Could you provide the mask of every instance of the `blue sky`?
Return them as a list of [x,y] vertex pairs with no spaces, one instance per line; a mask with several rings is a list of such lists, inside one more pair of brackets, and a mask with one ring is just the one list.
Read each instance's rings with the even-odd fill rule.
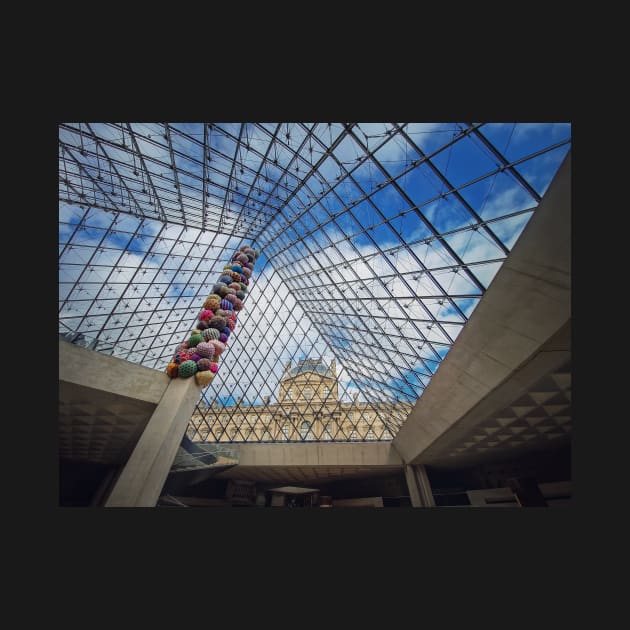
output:
[[[466,127],[453,123],[408,123],[403,127],[411,142],[389,132],[390,123],[363,123],[354,128],[358,141],[348,135],[306,181],[256,242],[263,250],[237,331],[223,358],[250,370],[252,378],[236,380],[227,365],[210,388],[219,397],[242,395],[254,401],[272,394],[285,362],[303,356],[337,357],[343,397],[349,397],[363,383],[363,396],[397,397],[396,387],[416,396],[424,384],[413,370],[434,371],[495,275],[505,254],[517,240],[538,203],[473,133],[444,148]],[[133,359],[162,370],[175,345],[185,338],[204,299],[234,249],[247,242],[244,238],[146,219],[61,203],[59,224],[60,262],[59,274],[60,319],[71,326],[92,324],[90,330],[101,330],[133,354],[144,342],[145,346]],[[482,125],[479,130],[510,162],[570,139],[570,124],[560,123],[495,123]],[[262,199],[273,190],[284,198],[285,176],[278,189],[280,171],[295,155],[280,145],[268,154],[279,163],[261,166],[261,156],[251,151],[237,151],[235,168],[241,183],[236,199],[255,181],[252,200]],[[173,171],[158,164],[171,162],[162,124],[133,123],[149,174],[163,182],[162,204],[177,216],[179,204]],[[187,123],[173,126],[191,138],[172,133],[173,148],[189,157],[176,156],[176,166],[191,171],[192,177],[179,173],[180,190],[191,207],[202,203],[199,182],[203,174],[204,125]],[[344,131],[340,123],[316,125],[314,138],[304,146],[287,179],[292,189],[320,159],[327,145]],[[239,123],[218,123],[208,133],[212,168],[211,182],[227,184],[233,163],[217,154],[235,155],[236,143],[219,130],[239,136]],[[539,195],[543,194],[570,146],[565,145],[514,166]],[[270,135],[250,124],[243,133],[253,150],[265,154]],[[118,171],[130,177],[136,167],[123,149],[107,146],[108,156],[119,161]],[[296,147],[306,135],[297,125],[283,123],[279,139]],[[105,141],[120,142],[121,134],[105,123],[91,126]],[[360,143],[376,148],[380,165],[366,159]],[[214,188],[209,202],[217,213],[224,199]],[[77,187],[79,170],[71,165],[67,178]],[[477,222],[474,213],[486,221],[500,243]],[[77,143],[77,135],[64,129],[59,138]],[[99,169],[95,155],[85,157],[86,168]],[[447,194],[451,186],[459,187],[459,195]],[[341,325],[362,331],[355,335]],[[277,124],[263,125],[273,133]],[[129,283],[143,287],[134,293]],[[141,236],[132,236],[141,223]]]

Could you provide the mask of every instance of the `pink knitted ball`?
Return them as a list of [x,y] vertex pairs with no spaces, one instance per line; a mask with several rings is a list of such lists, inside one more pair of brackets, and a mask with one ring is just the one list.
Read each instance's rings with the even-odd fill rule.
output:
[[234,331],[236,323],[232,320],[230,320],[228,321],[228,325],[230,329],[230,330]]
[[214,312],[208,309],[205,309],[201,311],[199,315],[199,319],[209,319],[214,316]]
[[218,371],[218,363],[214,362],[212,362],[210,366],[210,370],[215,373]]
[[211,343],[207,342],[202,342],[197,345],[195,349],[197,353],[203,358],[211,359],[215,353],[215,348]]
[[234,310],[239,311],[241,311],[243,308],[243,304],[241,300],[237,298],[237,300],[234,304]]
[[218,340],[213,339],[208,341],[208,343],[212,344],[214,346],[215,350],[215,355],[216,357],[220,356],[223,351],[224,351],[226,347],[225,343],[222,342]]

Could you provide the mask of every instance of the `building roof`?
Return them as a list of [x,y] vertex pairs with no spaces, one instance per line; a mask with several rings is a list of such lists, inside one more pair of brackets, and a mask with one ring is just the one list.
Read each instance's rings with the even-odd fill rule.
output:
[[296,366],[288,370],[282,378],[283,381],[297,376],[304,373],[313,373],[318,374],[324,377],[332,378],[336,378],[336,375],[332,372],[331,368],[318,359],[312,360],[306,359],[308,360],[300,360]]

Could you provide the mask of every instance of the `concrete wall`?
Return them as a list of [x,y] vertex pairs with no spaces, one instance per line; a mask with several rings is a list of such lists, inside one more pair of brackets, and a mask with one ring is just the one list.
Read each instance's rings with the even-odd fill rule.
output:
[[423,453],[442,435],[539,351],[542,346],[571,319],[570,218],[571,200],[570,175],[571,157],[569,152],[542,201],[440,367],[392,443],[407,463],[423,463]]

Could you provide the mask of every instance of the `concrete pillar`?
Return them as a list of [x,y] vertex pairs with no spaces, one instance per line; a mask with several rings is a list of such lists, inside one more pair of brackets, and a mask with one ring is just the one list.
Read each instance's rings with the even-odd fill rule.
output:
[[435,503],[431,489],[430,483],[424,466],[420,465],[405,465],[404,469],[411,501],[413,507],[435,507]]
[[105,507],[154,507],[157,501],[188,424],[200,395],[200,388],[193,378],[184,379],[176,378],[170,382],[105,503]]

